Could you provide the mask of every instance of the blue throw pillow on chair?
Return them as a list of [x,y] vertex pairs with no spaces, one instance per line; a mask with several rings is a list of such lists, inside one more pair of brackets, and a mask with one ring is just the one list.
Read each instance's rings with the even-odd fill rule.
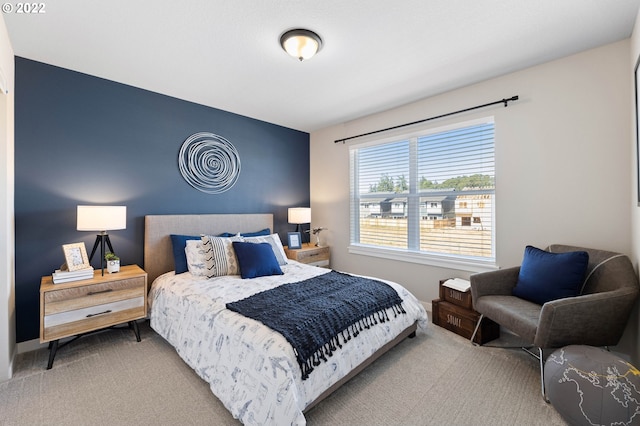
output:
[[512,290],[513,295],[541,305],[549,301],[580,295],[589,259],[588,253],[584,251],[579,251],[560,253],[552,253],[530,246],[526,247],[516,286]]

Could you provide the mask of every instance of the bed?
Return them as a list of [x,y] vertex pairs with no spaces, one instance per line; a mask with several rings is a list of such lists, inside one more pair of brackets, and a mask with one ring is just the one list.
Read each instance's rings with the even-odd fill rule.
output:
[[288,260],[280,268],[282,273],[245,279],[238,275],[201,276],[194,272],[175,273],[171,235],[229,235],[273,228],[273,216],[268,214],[214,215],[151,215],[145,217],[144,265],[151,285],[148,300],[151,327],[174,347],[182,359],[204,380],[233,416],[245,424],[306,424],[304,414],[344,383],[402,340],[427,327],[428,321],[424,308],[413,295],[397,283],[384,281],[402,300],[402,314],[389,314],[386,321],[356,331],[352,339],[343,338],[341,346],[303,378],[303,365],[299,363],[299,353],[285,337],[256,320],[242,315],[229,307],[272,289],[288,287],[283,285],[329,277],[329,270]]

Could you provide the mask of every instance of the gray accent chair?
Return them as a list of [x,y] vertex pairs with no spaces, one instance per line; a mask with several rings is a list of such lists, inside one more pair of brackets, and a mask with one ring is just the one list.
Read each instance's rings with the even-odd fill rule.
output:
[[628,257],[619,253],[573,246],[555,244],[548,247],[547,251],[557,253],[575,251],[585,251],[590,255],[582,291],[579,296],[554,300],[541,305],[513,296],[512,291],[518,280],[520,266],[471,275],[470,279],[473,304],[475,310],[481,314],[478,327],[485,316],[489,318],[520,337],[530,346],[538,347],[538,354],[531,353],[539,359],[543,398],[546,400],[544,385],[544,349],[558,348],[570,345],[609,346],[617,345],[623,333],[640,290],[637,275]]

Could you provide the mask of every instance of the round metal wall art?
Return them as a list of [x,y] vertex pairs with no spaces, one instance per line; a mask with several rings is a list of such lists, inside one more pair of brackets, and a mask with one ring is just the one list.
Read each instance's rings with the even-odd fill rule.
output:
[[240,157],[235,147],[226,138],[207,132],[200,132],[192,135],[184,141],[180,149],[178,161],[180,171],[183,177],[191,186],[200,191],[211,194],[221,193],[227,191],[237,182],[241,168]]

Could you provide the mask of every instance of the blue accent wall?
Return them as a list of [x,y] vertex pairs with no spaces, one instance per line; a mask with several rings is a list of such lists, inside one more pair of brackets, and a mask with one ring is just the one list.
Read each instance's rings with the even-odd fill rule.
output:
[[[143,265],[144,216],[149,214],[222,213],[274,213],[274,229],[286,242],[286,232],[294,229],[287,222],[287,207],[309,205],[309,134],[280,126],[61,68],[17,57],[15,95],[15,192],[17,341],[21,342],[39,337],[39,288],[42,275],[49,275],[64,262],[62,244],[84,242],[89,253],[96,238],[96,233],[76,231],[76,205],[125,205],[127,209],[127,230],[110,231],[111,242],[122,263]],[[191,135],[198,132],[210,132],[228,139],[239,152],[242,168],[238,181],[229,191],[213,195],[196,190],[183,179],[178,167],[178,155],[181,144]],[[100,266],[98,253],[91,263],[96,269]],[[239,91],[251,103],[251,95]]]

